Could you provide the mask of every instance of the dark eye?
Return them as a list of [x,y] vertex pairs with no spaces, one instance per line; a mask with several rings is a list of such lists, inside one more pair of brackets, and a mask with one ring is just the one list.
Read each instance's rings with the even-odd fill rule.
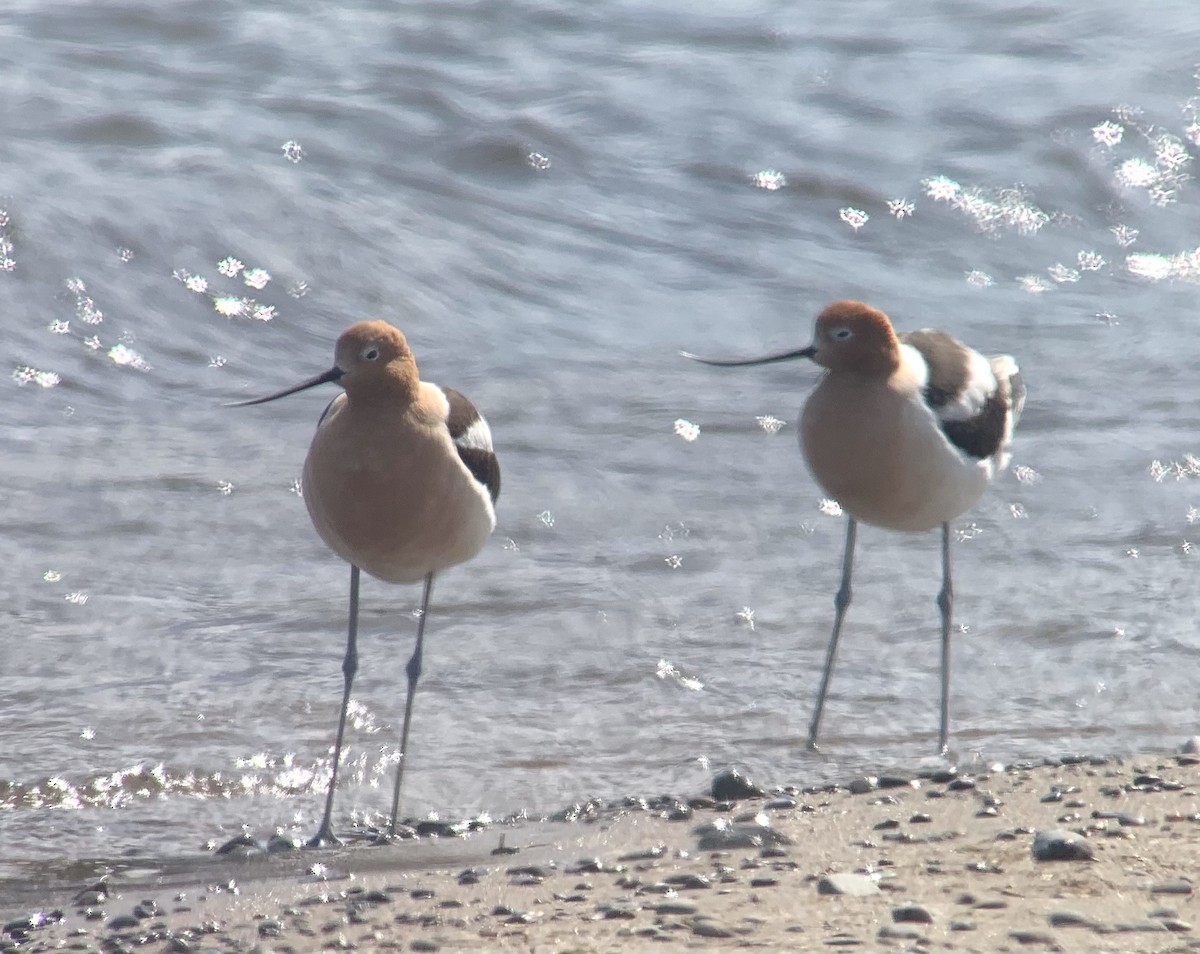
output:
[[362,355],[363,359],[370,361],[376,361],[380,355],[379,349],[374,346],[369,346],[363,350]]
[[832,338],[839,340],[847,340],[852,337],[852,333],[850,329],[846,328],[837,328],[832,333]]

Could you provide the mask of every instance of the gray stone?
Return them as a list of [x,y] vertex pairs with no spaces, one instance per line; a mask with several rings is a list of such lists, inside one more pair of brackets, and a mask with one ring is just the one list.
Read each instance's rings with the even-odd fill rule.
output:
[[1149,891],[1153,894],[1165,894],[1188,895],[1193,892],[1193,886],[1186,881],[1181,880],[1177,881],[1150,884]]
[[922,940],[925,936],[922,932],[914,928],[897,928],[890,925],[885,925],[877,932],[877,937],[881,939],[902,940]]
[[1055,937],[1048,932],[1029,930],[1016,930],[1009,932],[1009,937],[1021,944],[1037,944],[1054,945],[1057,943]]
[[855,873],[836,873],[823,876],[817,881],[817,890],[819,894],[858,897],[876,895],[880,893],[878,885],[874,880],[867,876]]
[[717,938],[729,938],[735,936],[737,932],[718,921],[705,917],[697,917],[692,923],[693,933],[699,936]]
[[1035,861],[1094,861],[1094,853],[1091,845],[1082,837],[1074,833],[1061,829],[1034,832],[1032,854]]
[[928,910],[919,905],[905,905],[892,909],[892,920],[897,923],[906,922],[928,924],[933,924],[933,916]]
[[733,801],[749,798],[760,798],[766,796],[764,790],[736,769],[728,769],[714,777],[712,785],[712,797],[718,801]]
[[661,902],[654,907],[655,914],[664,915],[692,915],[696,913],[698,909],[697,903],[682,899],[674,899]]
[[1099,923],[1091,918],[1077,912],[1064,910],[1052,912],[1046,918],[1051,927],[1083,927],[1095,929]]

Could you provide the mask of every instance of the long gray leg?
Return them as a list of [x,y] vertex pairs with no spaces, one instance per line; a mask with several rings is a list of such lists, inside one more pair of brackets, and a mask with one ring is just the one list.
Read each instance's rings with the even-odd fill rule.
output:
[[360,571],[357,566],[351,565],[349,604],[348,639],[342,669],[344,677],[344,689],[334,750],[332,769],[323,818],[319,830],[307,844],[314,848],[329,845],[340,845],[341,841],[333,834],[331,820],[347,714],[353,680],[358,667],[357,640]]
[[403,775],[408,758],[408,739],[416,686],[422,670],[423,639],[433,579],[432,571],[425,578],[415,649],[406,667],[407,679],[407,695],[401,735],[401,754],[397,772],[388,836],[394,836],[396,832]]
[[951,633],[953,598],[951,571],[950,540],[950,526],[948,522],[943,524],[942,545],[943,585],[937,599],[942,621],[942,658],[940,723],[938,747],[939,754],[946,755],[948,748],[949,701],[951,658]]
[[841,583],[834,599],[835,611],[835,618],[824,669],[818,692],[817,700],[809,728],[808,749],[815,751],[819,748],[816,741],[824,704],[835,659],[843,620],[852,595],[851,581],[857,522],[854,518],[848,517]]

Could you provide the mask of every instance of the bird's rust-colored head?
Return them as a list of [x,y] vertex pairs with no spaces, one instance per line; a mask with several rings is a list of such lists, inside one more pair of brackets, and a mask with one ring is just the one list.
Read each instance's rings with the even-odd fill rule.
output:
[[883,312],[858,301],[840,300],[829,305],[817,317],[813,341],[805,347],[756,358],[732,359],[716,359],[702,358],[687,352],[682,355],[706,364],[729,367],[766,364],[802,358],[808,358],[831,371],[848,371],[868,375],[888,376],[900,367],[900,344],[888,318]]
[[335,366],[341,373],[337,380],[351,397],[364,396],[410,397],[416,393],[419,383],[419,375],[414,358],[403,333],[385,321],[373,320],[356,323],[341,334],[335,348]]
[[828,305],[816,319],[811,356],[815,362],[832,371],[848,371],[872,375],[889,375],[899,367],[900,360],[899,341],[891,324],[885,313],[860,301],[842,300]]
[[356,322],[339,337],[335,350],[335,365],[327,371],[294,386],[264,397],[235,403],[228,406],[245,406],[266,403],[326,383],[336,382],[344,388],[351,399],[370,400],[380,398],[392,401],[411,399],[417,394],[420,385],[419,374],[411,351],[403,334],[393,326],[382,320]]

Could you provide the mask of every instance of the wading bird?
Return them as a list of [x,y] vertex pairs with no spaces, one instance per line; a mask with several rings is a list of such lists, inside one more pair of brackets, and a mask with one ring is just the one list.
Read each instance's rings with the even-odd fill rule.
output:
[[710,365],[740,367],[808,357],[826,370],[805,404],[798,429],[801,448],[814,479],[848,515],[841,583],[835,597],[835,619],[807,740],[814,750],[845,612],[850,603],[853,557],[858,521],[896,531],[925,531],[941,526],[943,583],[937,601],[942,621],[941,701],[938,751],[946,754],[948,737],[952,604],[950,523],[977,502],[995,474],[1007,465],[1012,434],[1022,410],[1026,392],[1012,356],[986,357],[941,331],[925,329],[897,335],[886,314],[861,302],[840,300],[823,309],[816,321],[813,343],[803,348],[758,358],[716,360],[684,355]]
[[321,540],[351,565],[347,645],[343,665],[344,687],[324,816],[310,847],[339,843],[332,830],[332,811],[350,694],[358,663],[357,637],[360,570],[391,584],[424,582],[415,648],[407,665],[407,690],[388,836],[396,834],[402,780],[409,753],[408,740],[415,691],[422,667],[423,640],[434,574],[475,557],[495,527],[494,505],[500,491],[500,473],[488,425],[466,397],[454,390],[422,381],[403,333],[384,321],[366,321],[350,326],[337,341],[333,368],[284,391],[232,406],[260,404],[326,383],[337,383],[345,390],[327,406],[318,423],[303,469],[302,496]]

